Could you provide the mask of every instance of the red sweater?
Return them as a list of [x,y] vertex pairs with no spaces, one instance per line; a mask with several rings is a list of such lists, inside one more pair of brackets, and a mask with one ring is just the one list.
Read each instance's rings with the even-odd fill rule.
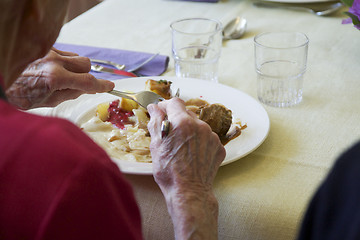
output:
[[109,158],[104,151],[90,139],[76,126],[65,120],[54,118],[37,116],[18,110],[0,98],[0,239],[13,240],[25,239],[29,240],[84,239],[88,240],[95,239],[142,239],[140,214],[131,187],[125,180],[118,168]]

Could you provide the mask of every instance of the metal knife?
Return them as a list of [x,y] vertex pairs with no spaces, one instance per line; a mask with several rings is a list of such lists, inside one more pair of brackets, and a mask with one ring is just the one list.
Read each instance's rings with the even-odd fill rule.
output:
[[126,71],[122,70],[115,69],[106,67],[96,64],[92,64],[91,66],[91,70],[98,72],[103,72],[115,74],[124,76],[133,77],[138,77],[137,75],[131,72]]

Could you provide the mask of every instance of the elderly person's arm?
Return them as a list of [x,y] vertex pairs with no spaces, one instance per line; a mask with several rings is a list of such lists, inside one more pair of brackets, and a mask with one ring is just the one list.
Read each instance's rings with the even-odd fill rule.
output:
[[[171,100],[162,102],[157,105],[150,105],[148,108],[151,118],[148,127],[152,138],[150,147],[152,155],[154,176],[155,180],[162,191],[166,200],[168,210],[173,222],[176,239],[217,239],[217,231],[218,203],[212,190],[212,184],[218,169],[225,156],[225,150],[216,134],[212,132],[210,127],[204,122],[198,119],[193,113],[186,111],[185,107],[182,101],[176,97]],[[171,128],[169,134],[165,138],[161,138],[161,122],[166,116],[171,123]]]
[[52,48],[46,56],[31,63],[14,83],[7,89],[6,94],[9,102],[17,106],[22,109],[28,109],[36,107],[52,107],[66,100],[74,99],[84,93],[89,93],[104,92],[112,90],[114,86],[112,82],[95,78],[93,75],[89,74],[91,64],[89,59],[85,57],[81,57],[74,53],[62,51]]

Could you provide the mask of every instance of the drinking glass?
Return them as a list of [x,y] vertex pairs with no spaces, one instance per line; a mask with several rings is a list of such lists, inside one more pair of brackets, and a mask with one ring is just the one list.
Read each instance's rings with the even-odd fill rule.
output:
[[170,25],[172,33],[172,53],[175,63],[175,68],[176,76],[183,77],[197,78],[217,82],[218,80],[218,62],[221,54],[222,40],[222,25],[218,20],[203,18],[188,18],[175,21]]
[[276,107],[289,107],[297,104],[301,102],[303,97],[303,84],[307,63],[308,45],[309,41],[307,36],[305,34],[298,32],[268,32],[257,35],[254,39],[255,49],[255,64],[257,75],[257,94],[260,101],[265,104]]

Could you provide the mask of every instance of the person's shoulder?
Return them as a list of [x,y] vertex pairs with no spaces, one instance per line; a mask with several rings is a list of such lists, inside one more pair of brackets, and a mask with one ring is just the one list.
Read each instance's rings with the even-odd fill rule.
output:
[[351,173],[353,173],[356,177],[360,171],[360,141],[358,141],[341,154],[335,163],[333,169],[338,175],[340,171],[342,173],[345,175],[349,175]]
[[356,159],[356,158],[358,159],[360,155],[360,141],[357,142],[353,145],[346,151],[340,156],[340,159]]

